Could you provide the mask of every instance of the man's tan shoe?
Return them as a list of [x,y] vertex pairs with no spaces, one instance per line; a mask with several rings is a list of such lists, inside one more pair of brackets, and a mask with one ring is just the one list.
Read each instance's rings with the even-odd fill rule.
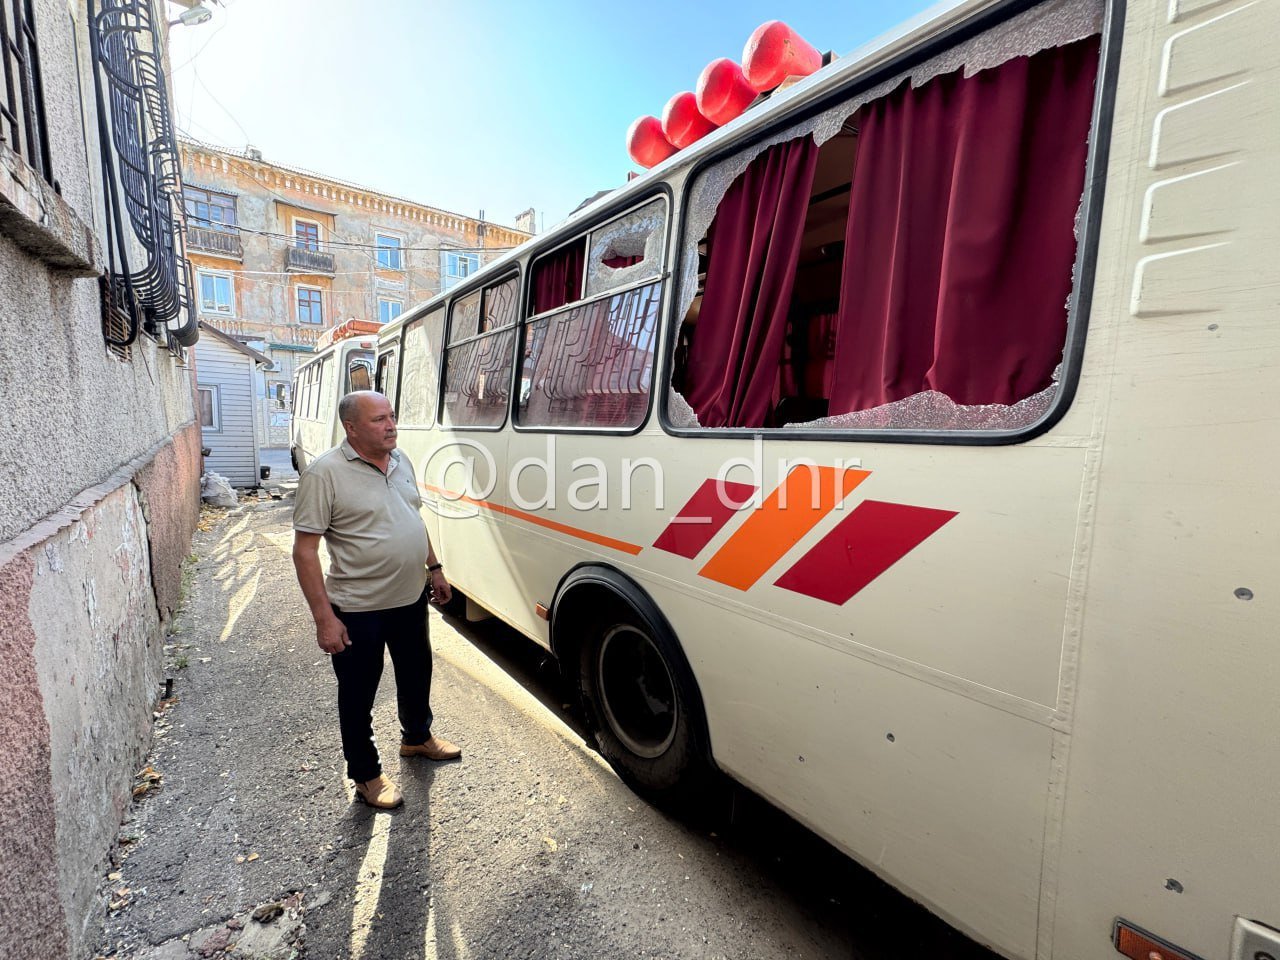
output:
[[364,783],[355,783],[355,790],[358,797],[369,806],[378,809],[393,809],[403,804],[403,796],[397,785],[382,774],[377,777]]
[[457,759],[461,757],[461,749],[448,741],[433,735],[425,742],[421,744],[401,744],[399,753],[401,757],[421,756],[436,761],[444,761]]

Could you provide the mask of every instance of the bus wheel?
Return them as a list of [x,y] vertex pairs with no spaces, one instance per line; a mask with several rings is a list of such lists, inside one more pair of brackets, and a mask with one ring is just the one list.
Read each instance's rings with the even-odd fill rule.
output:
[[297,455],[296,448],[290,446],[290,453],[291,462],[294,472],[301,473],[301,468],[299,464],[299,460]]
[[671,638],[651,631],[638,617],[617,615],[602,618],[582,646],[580,678],[584,712],[595,733],[598,749],[625,780],[644,793],[673,796],[685,792],[706,769],[699,731],[705,729],[695,685],[680,652]]

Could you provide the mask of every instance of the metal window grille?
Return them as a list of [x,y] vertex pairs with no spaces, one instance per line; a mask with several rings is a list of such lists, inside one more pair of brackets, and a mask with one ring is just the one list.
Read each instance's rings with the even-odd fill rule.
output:
[[4,141],[47,181],[52,184],[53,180],[31,0],[0,0],[0,42],[3,64],[3,95],[0,99],[0,141]]
[[106,198],[108,279],[103,318],[104,337],[114,352],[123,353],[142,330],[167,342],[171,350],[193,345],[199,334],[190,304],[190,267],[182,253],[179,223],[182,207],[180,167],[168,99],[161,40],[150,0],[88,0],[91,45],[95,64],[94,81]]

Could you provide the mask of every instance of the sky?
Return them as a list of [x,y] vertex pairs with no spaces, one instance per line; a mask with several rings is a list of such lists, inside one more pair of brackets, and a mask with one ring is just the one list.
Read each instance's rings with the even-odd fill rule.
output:
[[692,89],[707,62],[723,55],[740,61],[745,41],[760,23],[781,18],[819,49],[843,55],[928,7],[926,0],[747,0],[697,4],[687,0],[632,0],[628,2],[473,0],[221,0],[221,6],[206,0],[214,15],[206,24],[171,28],[171,64],[175,112],[183,135],[239,152],[252,143],[266,160],[334,177],[435,207],[508,225],[529,206],[538,210],[540,230],[553,226],[595,192],[621,185],[637,167],[626,154],[625,133],[636,116],[659,115],[672,94]]

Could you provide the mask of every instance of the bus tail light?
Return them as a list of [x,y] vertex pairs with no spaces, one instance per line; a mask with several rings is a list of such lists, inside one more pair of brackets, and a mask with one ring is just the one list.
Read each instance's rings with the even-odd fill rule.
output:
[[1160,938],[1141,929],[1122,919],[1117,919],[1115,923],[1113,939],[1117,952],[1132,960],[1202,960],[1195,955],[1179,948]]

